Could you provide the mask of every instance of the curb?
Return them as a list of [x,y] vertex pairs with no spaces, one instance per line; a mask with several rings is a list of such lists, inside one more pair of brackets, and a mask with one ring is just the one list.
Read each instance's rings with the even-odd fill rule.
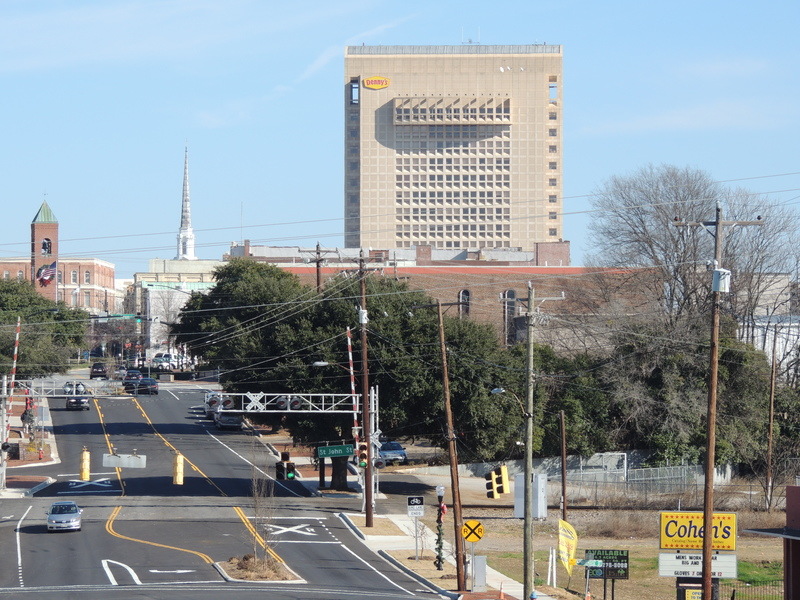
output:
[[402,571],[406,574],[440,595],[446,596],[452,600],[458,600],[462,596],[460,593],[447,590],[441,588],[410,569],[383,550],[378,550],[377,554],[396,568]]
[[[462,596],[458,593],[443,589],[428,580],[405,566],[383,550],[377,550],[377,554],[396,568],[438,594],[448,597],[452,600],[456,600]],[[352,521],[345,513],[335,513],[343,522],[362,542],[368,549],[372,549],[366,544],[366,536]]]

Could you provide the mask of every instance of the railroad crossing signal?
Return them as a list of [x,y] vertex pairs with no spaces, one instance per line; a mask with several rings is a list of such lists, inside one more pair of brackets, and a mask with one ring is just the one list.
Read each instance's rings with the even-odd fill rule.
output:
[[462,527],[462,536],[466,541],[473,542],[479,541],[484,536],[484,528],[481,522],[476,520],[467,520]]
[[485,475],[486,482],[487,498],[498,499],[502,494],[510,492],[508,473],[506,465],[501,465]]

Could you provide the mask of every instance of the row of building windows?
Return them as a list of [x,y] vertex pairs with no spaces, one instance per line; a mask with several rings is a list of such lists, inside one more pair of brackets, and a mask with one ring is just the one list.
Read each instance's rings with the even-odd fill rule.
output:
[[474,141],[459,141],[455,140],[445,141],[430,141],[424,139],[409,141],[396,141],[395,150],[399,153],[422,153],[439,152],[449,155],[478,154],[510,154],[511,148],[511,141],[490,139]]
[[457,138],[486,139],[510,139],[511,131],[509,126],[456,125],[445,126],[432,125],[424,126],[399,127],[395,129],[395,140],[420,139],[453,139]]
[[510,107],[509,103],[504,103],[496,106],[460,107],[456,106],[436,107],[417,106],[413,108],[408,108],[398,107],[395,111],[396,115],[408,116],[417,115],[446,116],[471,115],[510,115]]
[[423,175],[396,175],[396,187],[405,187],[427,185],[486,186],[501,186],[506,187],[510,185],[510,175],[506,174],[483,174],[479,175],[459,174],[429,174]]
[[511,163],[511,157],[482,157],[464,156],[451,158],[439,157],[416,157],[412,158],[402,157],[396,157],[396,169],[400,171],[418,170],[468,170],[475,171],[479,170],[496,169],[509,170]]
[[[479,248],[507,248],[511,247],[510,241],[506,240],[437,240],[430,240],[426,242],[436,248],[456,249]],[[399,248],[410,248],[419,242],[411,240],[396,240],[396,246]]]
[[490,220],[497,219],[506,219],[510,218],[510,208],[487,208],[483,207],[461,208],[423,208],[400,208],[396,209],[396,217],[407,220],[411,218],[418,219],[436,219],[440,220],[445,219],[452,220],[453,218]]
[[467,224],[435,225],[422,224],[418,225],[396,225],[396,233],[407,236],[412,233],[421,237],[430,236],[436,236],[441,237],[446,234],[449,237],[457,237],[466,235],[475,236],[478,234],[491,236],[496,235],[508,236],[510,233],[510,225],[506,224],[496,224],[492,225],[482,224]]
[[[71,283],[75,284],[79,283],[79,271],[73,270],[70,275],[70,279]],[[83,274],[83,284],[91,284],[91,272],[87,270]],[[17,270],[16,280],[23,280],[26,278],[23,270]],[[58,270],[57,279],[58,283],[63,283],[63,272]],[[7,269],[3,273],[3,279],[7,280],[11,279],[11,274]]]
[[432,205],[436,204],[465,205],[475,204],[486,205],[499,204],[506,205],[510,204],[510,191],[504,190],[460,190],[452,191],[448,190],[396,191],[396,205]]

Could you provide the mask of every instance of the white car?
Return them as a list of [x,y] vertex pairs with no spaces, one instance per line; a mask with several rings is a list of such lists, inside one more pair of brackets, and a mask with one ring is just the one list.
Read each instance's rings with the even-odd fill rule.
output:
[[82,517],[81,517],[83,510],[73,501],[60,501],[52,504],[47,514],[47,531],[67,531],[72,530],[77,531],[81,531]]

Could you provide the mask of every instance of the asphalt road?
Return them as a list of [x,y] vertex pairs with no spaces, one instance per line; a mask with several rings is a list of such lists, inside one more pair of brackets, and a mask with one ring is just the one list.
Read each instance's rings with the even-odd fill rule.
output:
[[[32,498],[3,500],[0,519],[0,597],[92,598],[268,598],[272,600],[316,598],[434,598],[439,597],[368,550],[343,523],[337,512],[358,512],[361,500],[348,498],[326,499],[310,495],[300,482],[272,481],[275,458],[259,440],[247,432],[218,432],[202,416],[203,387],[189,383],[162,385],[159,396],[98,398],[89,411],[68,411],[54,404],[51,409],[61,464],[35,468],[37,473],[52,476],[58,481]],[[245,583],[225,581],[214,563],[259,549],[266,545],[303,579],[298,583]],[[52,501],[71,498],[84,508],[82,532],[47,533],[44,514]],[[146,468],[103,467],[103,455],[137,455]],[[178,451],[185,457],[184,485],[173,485],[173,460]],[[88,482],[79,479],[81,453],[85,449],[91,453],[91,476]],[[254,482],[271,493],[253,497]]]

